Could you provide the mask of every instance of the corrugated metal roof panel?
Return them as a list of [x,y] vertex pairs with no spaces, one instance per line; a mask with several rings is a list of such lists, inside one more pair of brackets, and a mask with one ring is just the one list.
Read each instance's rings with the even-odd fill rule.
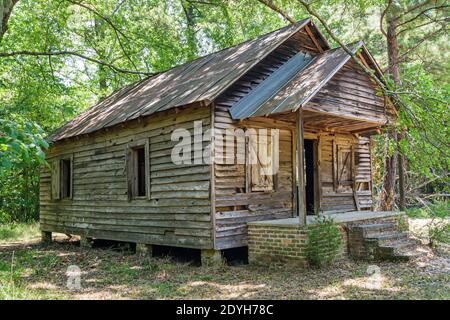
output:
[[[351,57],[340,47],[335,49],[327,51],[314,57],[310,63],[293,77],[279,90],[269,99],[262,104],[252,116],[265,116],[276,113],[281,113],[296,110],[309,101],[337,71],[338,72]],[[362,41],[348,46],[355,53],[362,45]]]
[[233,119],[243,119],[248,118],[257,112],[259,107],[266,101],[279,91],[292,77],[306,66],[312,59],[311,55],[303,52],[299,52],[287,61],[268,77],[257,86],[230,109],[230,112]]

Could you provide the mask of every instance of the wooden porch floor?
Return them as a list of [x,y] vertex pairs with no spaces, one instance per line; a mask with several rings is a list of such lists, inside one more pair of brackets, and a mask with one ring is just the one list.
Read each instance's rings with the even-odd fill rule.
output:
[[[320,216],[325,216],[333,219],[337,223],[344,223],[358,221],[362,221],[366,220],[398,216],[403,214],[403,212],[395,211],[352,211],[352,212],[329,214],[320,214]],[[292,218],[269,220],[258,221],[247,223],[249,224],[262,225],[273,226],[277,226],[281,227],[283,226],[290,227],[295,225],[299,225],[299,217],[294,217],[296,218]],[[315,217],[317,216],[308,215],[306,220],[308,225],[314,224],[316,220]]]

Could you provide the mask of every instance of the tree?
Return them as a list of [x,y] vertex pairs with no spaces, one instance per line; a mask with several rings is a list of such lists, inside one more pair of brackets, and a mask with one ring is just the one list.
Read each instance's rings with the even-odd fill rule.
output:
[[[446,10],[449,6],[444,2],[423,0],[423,2],[411,1],[394,2],[390,0],[386,3],[377,1],[368,4],[382,11],[380,19],[380,30],[386,39],[388,64],[387,62],[388,77],[381,82],[375,75],[365,70],[380,86],[386,95],[392,98],[401,113],[401,124],[403,125],[398,135],[396,126],[390,126],[387,132],[386,147],[384,151],[384,172],[381,193],[381,210],[392,210],[394,206],[394,195],[396,179],[397,154],[406,132],[406,124],[411,124],[420,128],[417,132],[433,147],[441,152],[437,153],[448,155],[448,148],[445,144],[445,140],[438,141],[438,145],[432,144],[429,138],[430,133],[426,123],[421,123],[421,119],[418,115],[427,103],[417,90],[403,86],[400,75],[401,64],[412,60],[411,56],[422,44],[446,33],[447,27],[446,23],[449,19]],[[310,14],[319,20],[330,37],[345,50],[345,46],[320,13],[313,7],[311,2],[299,0],[292,2],[297,2]],[[403,153],[398,156],[399,176],[400,206],[403,210],[405,206],[404,160]],[[270,0],[261,0],[259,1],[292,23],[295,21],[281,6]],[[399,35],[403,36],[409,33],[416,33],[424,28],[432,28],[432,30],[425,33],[411,41],[403,41],[399,47]],[[359,1],[348,1],[353,4],[359,4],[358,10],[367,3]],[[411,96],[419,97],[418,101],[412,101]],[[383,25],[386,21],[388,26],[385,32]],[[327,3],[321,2],[321,6],[327,6]],[[361,67],[366,68],[356,61]],[[434,122],[438,121],[437,117]]]

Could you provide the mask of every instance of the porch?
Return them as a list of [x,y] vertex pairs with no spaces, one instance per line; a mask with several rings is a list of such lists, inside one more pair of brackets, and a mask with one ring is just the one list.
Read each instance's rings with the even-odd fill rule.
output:
[[355,211],[344,213],[318,215],[331,218],[338,228],[340,237],[340,243],[338,251],[333,251],[332,246],[328,240],[329,236],[327,228],[320,228],[314,216],[306,216],[306,225],[302,225],[298,218],[294,218],[260,221],[248,223],[248,236],[249,262],[255,264],[265,264],[275,262],[292,263],[307,267],[310,263],[308,254],[311,245],[309,236],[312,229],[319,233],[320,242],[314,243],[316,252],[322,255],[330,256],[332,260],[340,260],[348,257],[365,260],[408,260],[417,253],[416,248],[417,242],[408,237],[408,229],[407,220],[403,212],[389,211],[385,212],[367,211]]
[[[331,219],[338,224],[346,224],[371,221],[375,220],[392,218],[393,217],[399,217],[403,215],[403,212],[393,211],[350,211],[352,212],[338,213],[322,213],[318,215],[306,215],[306,225],[313,225],[317,223],[317,217],[325,217]],[[284,226],[289,227],[299,227],[299,217],[292,217],[292,218],[280,219],[258,221],[247,223],[250,225],[260,225],[282,227]]]

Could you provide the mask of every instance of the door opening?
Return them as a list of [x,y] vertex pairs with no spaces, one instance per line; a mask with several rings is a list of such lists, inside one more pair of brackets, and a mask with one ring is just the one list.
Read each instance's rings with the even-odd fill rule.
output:
[[306,211],[309,216],[315,213],[315,183],[314,162],[316,157],[314,156],[315,148],[314,140],[306,139],[304,141],[305,168],[304,173],[305,171],[305,181],[306,203]]

